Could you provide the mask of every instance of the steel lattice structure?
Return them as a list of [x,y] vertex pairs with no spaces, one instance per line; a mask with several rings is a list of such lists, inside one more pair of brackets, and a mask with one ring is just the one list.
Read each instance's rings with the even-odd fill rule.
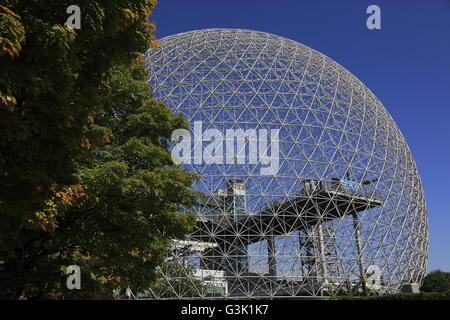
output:
[[[381,286],[377,291],[381,293],[398,291],[403,282],[421,283],[426,269],[428,245],[427,213],[421,182],[413,157],[401,132],[387,111],[373,93],[348,71],[330,58],[306,46],[282,37],[262,32],[233,29],[206,29],[178,34],[161,39],[158,49],[151,49],[145,54],[155,98],[163,101],[177,113],[183,113],[192,125],[202,120],[203,130],[213,128],[223,132],[229,129],[255,130],[264,129],[279,129],[279,168],[276,174],[261,174],[261,164],[235,162],[222,164],[203,161],[200,165],[193,162],[182,166],[203,176],[194,187],[206,194],[193,209],[198,219],[198,229],[185,240],[175,242],[167,261],[171,266],[178,265],[176,273],[168,266],[162,269],[166,283],[165,291],[151,290],[151,297],[286,297],[323,295],[368,277],[367,268],[373,264],[381,270]],[[251,138],[245,140],[245,148],[250,148]]]

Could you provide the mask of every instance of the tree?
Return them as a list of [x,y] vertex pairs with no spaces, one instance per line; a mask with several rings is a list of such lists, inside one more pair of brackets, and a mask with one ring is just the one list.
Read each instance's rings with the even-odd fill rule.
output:
[[139,53],[156,44],[153,33],[154,27],[148,23],[148,17],[155,4],[155,0],[81,0],[76,2],[81,9],[81,30],[72,30],[64,25],[69,15],[66,11],[73,1],[19,0],[5,0],[0,7],[0,221],[0,257],[11,258],[21,254],[21,250],[26,244],[23,234],[37,227],[27,222],[36,218],[36,213],[41,211],[52,197],[77,183],[75,159],[89,146],[84,128],[87,123],[101,108],[100,94],[101,84],[113,64],[131,63]]
[[425,276],[423,284],[421,288],[422,291],[427,292],[445,292],[450,290],[450,272],[444,272],[440,270],[434,270]]
[[[70,188],[57,193],[47,204],[37,222],[41,227],[38,231],[22,235],[27,242],[20,259],[10,259],[5,262],[0,278],[4,295],[32,294],[40,296],[63,291],[65,297],[88,297],[111,296],[113,289],[124,286],[147,288],[157,279],[156,266],[162,263],[165,250],[171,245],[171,239],[180,238],[193,231],[195,224],[195,215],[177,213],[180,206],[191,207],[198,195],[190,190],[194,176],[173,165],[168,147],[171,132],[177,128],[186,128],[188,124],[182,115],[173,115],[168,107],[152,98],[149,88],[145,81],[147,73],[143,61],[137,61],[132,66],[122,65],[112,68],[110,77],[103,83],[102,98],[103,111],[84,130],[91,146],[77,159],[79,188]],[[65,267],[72,264],[81,266],[83,291],[69,291],[65,286]]]
[[[2,97],[0,111],[0,174],[3,178],[0,182],[0,296],[4,298],[83,297],[111,297],[113,288],[127,286],[143,288],[157,280],[156,266],[162,263],[164,252],[174,238],[181,238],[195,228],[195,216],[177,213],[180,206],[190,207],[198,195],[190,190],[194,176],[173,165],[168,148],[171,131],[188,126],[183,116],[173,114],[163,103],[154,100],[146,82],[147,74],[141,52],[154,42],[152,30],[146,22],[154,1],[82,1],[82,30],[73,31],[59,24],[64,21],[66,4],[36,1],[28,5],[26,1],[7,1],[0,18],[0,25],[11,26],[12,34],[2,34],[3,51],[0,55],[0,93]],[[74,264],[81,267],[81,290],[67,290],[65,268]],[[20,27],[24,30],[25,40],[21,40]]]

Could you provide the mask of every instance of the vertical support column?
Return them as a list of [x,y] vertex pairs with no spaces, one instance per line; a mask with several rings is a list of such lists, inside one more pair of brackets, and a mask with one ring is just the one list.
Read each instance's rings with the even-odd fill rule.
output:
[[301,276],[303,280],[309,272],[305,272],[306,266],[305,267],[306,261],[305,257],[304,259],[303,256],[303,251],[306,251],[306,248],[304,248],[305,244],[302,240],[303,234],[302,236],[301,231],[298,231],[298,236],[297,234],[299,249],[299,254],[301,257],[300,262],[301,260]]
[[319,258],[322,271],[322,277],[321,292],[323,295],[324,284],[325,286],[328,282],[328,275],[326,263],[325,251],[324,236],[323,238],[322,218],[321,214],[320,209],[316,201],[315,200],[314,205],[316,211],[316,215],[318,219],[318,225],[319,247]]
[[361,235],[359,227],[359,221],[356,210],[355,212],[354,210],[352,214],[353,219],[353,223],[355,232],[355,238],[357,250],[358,257],[358,261],[360,272],[361,277],[365,279],[365,273],[363,256],[362,251]]
[[276,287],[276,265],[275,250],[274,237],[272,233],[268,238],[267,240],[268,250],[268,256],[269,276],[271,285],[273,292],[275,291]]
[[321,223],[318,227],[319,238],[320,252],[320,256],[322,271],[323,283],[321,284],[327,284],[328,280],[328,274],[326,262],[325,251],[325,247],[323,233],[323,229]]

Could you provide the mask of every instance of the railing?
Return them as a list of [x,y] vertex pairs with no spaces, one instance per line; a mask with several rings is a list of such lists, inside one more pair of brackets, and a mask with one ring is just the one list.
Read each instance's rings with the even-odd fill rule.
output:
[[[332,178],[331,180],[311,179],[304,179],[301,184],[302,186],[300,191],[288,196],[291,197],[310,196],[323,191],[331,191],[364,198],[368,200],[382,201],[383,197],[380,191],[376,189],[376,183],[363,184],[352,180]],[[227,225],[232,221],[239,220],[249,215],[243,210],[240,212],[235,212],[231,210],[233,208],[220,208],[220,206],[213,208],[201,204],[196,207],[196,213],[198,218],[201,219],[211,220],[219,224]],[[272,201],[272,202],[256,212],[261,212],[268,208],[281,205],[285,199],[280,199]],[[223,206],[229,206],[224,197],[223,202]]]
[[339,192],[366,198],[375,199],[381,201],[382,197],[380,192],[376,189],[376,185],[373,183],[371,183],[364,185],[355,181],[344,179],[334,179],[329,180],[309,179],[302,181],[302,188],[300,194],[303,195],[311,195],[324,190],[329,191]]

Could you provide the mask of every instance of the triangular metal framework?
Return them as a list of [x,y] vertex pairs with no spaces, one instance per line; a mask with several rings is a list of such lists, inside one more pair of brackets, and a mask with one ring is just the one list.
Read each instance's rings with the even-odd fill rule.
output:
[[[426,206],[420,178],[413,158],[405,140],[392,118],[375,96],[356,77],[330,58],[297,42],[263,32],[232,29],[206,29],[178,34],[161,39],[157,49],[150,49],[145,56],[150,73],[149,79],[156,99],[162,100],[177,113],[183,113],[192,125],[197,121],[202,121],[203,129],[214,128],[223,132],[227,129],[280,129],[279,170],[275,175],[261,175],[259,164],[188,164],[183,166],[203,176],[193,187],[207,194],[193,209],[198,218],[198,229],[183,242],[177,242],[167,261],[179,264],[181,272],[175,277],[162,271],[169,288],[173,288],[173,297],[182,298],[293,297],[305,295],[314,296],[322,295],[359,280],[371,264],[381,269],[382,286],[378,293],[397,292],[403,282],[421,283],[426,269],[428,250],[428,232]],[[207,290],[192,290],[199,281],[206,285]],[[151,298],[158,298],[158,291],[151,290]],[[176,286],[181,281],[187,286]]]

